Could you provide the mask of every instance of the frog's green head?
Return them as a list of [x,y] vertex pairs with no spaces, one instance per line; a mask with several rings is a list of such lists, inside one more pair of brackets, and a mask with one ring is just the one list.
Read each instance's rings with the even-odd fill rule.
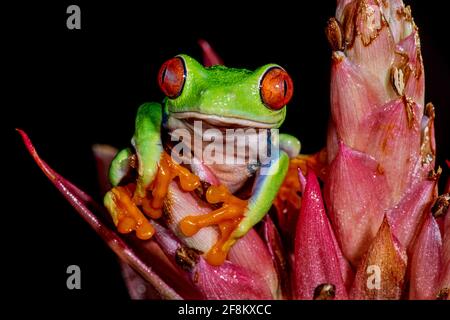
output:
[[241,69],[228,68],[223,66],[204,67],[194,59],[186,55],[179,55],[162,64],[158,77],[158,84],[167,97],[166,102],[166,107],[170,115],[179,119],[195,119],[204,120],[214,125],[262,128],[277,128],[283,123],[286,112],[286,105],[292,97],[293,87],[292,81],[286,71],[277,65],[269,64],[252,71]]

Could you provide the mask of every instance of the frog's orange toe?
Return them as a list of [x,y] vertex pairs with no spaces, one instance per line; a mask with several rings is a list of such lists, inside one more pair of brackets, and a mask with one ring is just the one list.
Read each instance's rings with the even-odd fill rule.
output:
[[232,233],[238,225],[242,217],[242,216],[237,218],[225,221],[219,224],[219,229],[221,233],[219,239],[216,244],[212,247],[206,255],[205,259],[209,264],[217,266],[223,264],[227,256],[229,251],[234,243],[235,243],[236,239],[231,238]]
[[210,186],[207,191],[206,194],[206,198],[209,203],[213,204],[221,202],[225,202],[230,201],[231,195],[231,194],[227,188],[223,185],[218,185],[220,186]]
[[150,239],[154,233],[154,228],[132,200],[131,197],[131,193],[129,188],[120,186],[112,189],[113,198],[115,209],[117,212],[117,228],[120,233],[129,233],[135,231],[137,237],[143,240]]
[[188,216],[183,219],[179,224],[179,225],[181,231],[184,235],[189,237],[195,235],[200,229],[200,228],[194,216]]
[[152,204],[152,203],[151,199],[147,198],[143,198],[145,199],[142,199],[142,209],[146,215],[152,218],[153,219],[157,219],[161,217],[162,215],[162,209],[160,208],[155,209]]
[[228,252],[223,250],[216,245],[214,245],[208,252],[205,257],[206,261],[211,265],[215,266],[219,266],[223,264],[226,259]]
[[189,192],[193,191],[199,187],[200,187],[200,181],[199,177],[193,174],[187,169],[172,161],[173,170],[175,175],[179,177],[180,185],[182,189],[183,190]]
[[145,240],[149,239],[154,235],[155,231],[154,227],[147,221],[147,223],[143,223],[136,231],[136,236],[140,239]]
[[117,228],[119,232],[124,234],[132,232],[136,227],[136,220],[130,217],[126,216],[121,216],[123,217],[119,217],[119,221],[117,225]]

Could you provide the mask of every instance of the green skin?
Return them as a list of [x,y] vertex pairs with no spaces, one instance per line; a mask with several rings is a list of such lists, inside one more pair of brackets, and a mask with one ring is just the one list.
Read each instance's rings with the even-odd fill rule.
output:
[[[191,57],[184,55],[179,55],[184,61],[186,69],[186,78],[182,93],[175,99],[165,98],[164,108],[158,103],[147,103],[140,106],[137,115],[135,133],[132,140],[132,144],[136,152],[139,164],[137,190],[138,196],[145,196],[145,191],[152,182],[157,172],[160,156],[163,150],[161,139],[161,130],[163,118],[174,117],[181,120],[189,118],[204,120],[222,127],[228,126],[233,127],[237,126],[259,128],[279,128],[285,119],[286,107],[279,110],[272,110],[265,106],[261,100],[260,93],[260,79],[268,69],[278,65],[270,64],[261,67],[252,72],[244,69],[235,69],[222,66],[204,67]],[[269,170],[271,174],[261,175],[256,172],[255,185],[243,218],[231,237],[230,245],[236,240],[244,235],[257,223],[262,219],[269,210],[286,175],[289,164],[289,157],[294,157],[300,153],[300,143],[298,139],[286,134],[279,134],[279,143],[280,151],[275,157]],[[128,160],[133,151],[129,148],[120,151],[112,162],[109,174],[110,180],[113,186],[117,186],[129,170]],[[105,195],[105,204],[108,208],[112,208],[111,193]],[[110,209],[111,213],[115,219],[114,213]]]

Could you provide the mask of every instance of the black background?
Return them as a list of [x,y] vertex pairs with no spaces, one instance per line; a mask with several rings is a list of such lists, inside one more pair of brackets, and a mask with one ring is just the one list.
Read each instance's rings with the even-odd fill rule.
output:
[[[186,53],[200,60],[201,52],[196,43],[199,38],[207,39],[224,60],[226,65],[251,69],[270,62],[278,63],[287,69],[295,82],[295,93],[282,129],[299,137],[305,153],[318,151],[325,143],[329,104],[329,85],[330,51],[323,31],[326,21],[334,14],[335,0],[300,2],[290,4],[283,1],[249,4],[211,1],[205,4],[179,4],[171,1],[138,3],[124,2],[118,3],[81,1],[29,4],[24,3],[2,6],[1,14],[3,67],[2,118],[6,123],[2,127],[2,156],[4,177],[2,190],[2,266],[16,296],[49,297],[72,296],[114,298],[126,298],[127,294],[115,256],[60,195],[31,160],[14,129],[18,127],[27,131],[44,159],[60,173],[92,195],[99,197],[94,160],[90,148],[93,143],[107,143],[119,147],[127,146],[132,135],[136,108],[144,101],[160,101],[163,97],[156,84],[156,74],[160,65],[167,59],[179,53]],[[412,5],[415,21],[420,28],[426,75],[426,100],[435,103],[437,118],[438,163],[444,168],[444,159],[450,159],[448,123],[450,119],[450,69],[448,55],[448,35],[442,36],[448,25],[445,11],[439,8],[440,0],[428,1],[405,1]],[[72,264],[80,265],[82,272],[82,290],[66,290],[66,267]],[[67,30],[66,25],[66,7],[77,3],[81,9],[82,30]]]

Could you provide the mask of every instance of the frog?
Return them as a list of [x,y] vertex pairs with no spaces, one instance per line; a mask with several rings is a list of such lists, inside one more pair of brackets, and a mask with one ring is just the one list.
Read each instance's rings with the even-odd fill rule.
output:
[[[285,69],[276,64],[266,64],[253,71],[217,65],[206,67],[188,55],[180,54],[163,63],[158,73],[158,84],[165,97],[161,103],[153,102],[145,103],[138,108],[135,124],[135,132],[131,140],[131,146],[118,152],[110,165],[109,178],[112,188],[104,197],[104,203],[120,233],[136,232],[136,236],[143,240],[150,239],[156,231],[151,222],[163,216],[163,205],[169,184],[174,180],[178,181],[183,192],[196,192],[200,188],[212,209],[208,214],[186,216],[178,225],[185,236],[190,237],[206,226],[217,226],[221,234],[217,242],[205,255],[208,262],[213,265],[220,265],[226,260],[228,252],[237,240],[246,235],[269,211],[288,170],[290,160],[300,154],[301,142],[294,136],[284,133],[277,134],[277,139],[269,139],[268,144],[276,144],[276,151],[270,155],[270,161],[263,166],[259,163],[223,164],[211,163],[201,166],[215,177],[216,183],[204,182],[204,175],[192,166],[175,161],[167,149],[167,138],[180,128],[195,133],[192,122],[199,121],[209,129],[217,129],[223,132],[225,128],[250,128],[269,131],[278,130],[286,118],[287,106],[293,95],[293,81]],[[249,183],[253,186],[247,198],[243,199],[238,196],[240,189]],[[134,172],[135,183],[125,183],[130,176],[130,172]]]

